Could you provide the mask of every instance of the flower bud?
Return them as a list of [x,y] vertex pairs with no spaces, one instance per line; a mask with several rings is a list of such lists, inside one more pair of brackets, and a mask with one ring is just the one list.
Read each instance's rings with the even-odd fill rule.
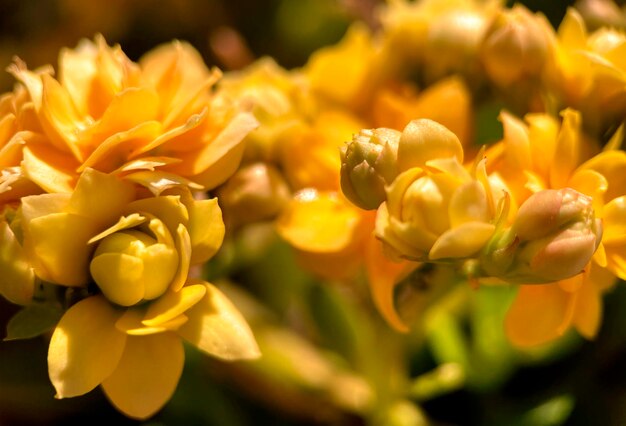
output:
[[425,66],[428,80],[436,80],[446,75],[454,73],[460,73],[468,75],[475,75],[480,66],[476,59],[480,44],[488,25],[488,11],[455,9],[435,18],[428,30],[425,49]]
[[503,232],[489,245],[482,259],[483,269],[490,275],[512,282],[527,284],[536,283],[545,283],[569,278],[581,272],[590,260],[601,240],[602,232],[602,222],[595,217],[591,198],[570,188],[557,190],[546,190],[535,193],[522,204],[512,226]]
[[496,17],[488,30],[482,45],[481,53],[483,64],[488,75],[496,84],[502,87],[507,87],[514,83],[526,78],[538,78],[547,58],[549,41],[546,26],[540,16],[533,16],[524,6],[516,6],[509,10],[503,11]]
[[134,230],[128,230],[114,233],[103,238],[99,243],[90,265],[90,270],[94,280],[105,296],[112,302],[122,306],[132,306],[142,301],[155,299],[165,293],[177,272],[179,261],[179,257],[171,236],[161,221],[153,218],[150,222],[150,227],[157,239],[145,232]]
[[226,218],[237,224],[251,223],[270,219],[278,215],[290,198],[289,188],[279,172],[273,166],[263,163],[256,163],[241,168],[217,193]]
[[385,186],[391,183],[397,174],[397,155],[398,143],[401,133],[393,129],[380,128],[361,130],[359,134],[353,136],[353,140],[341,149],[341,186],[344,193],[349,200],[359,207],[368,210],[376,209],[386,199]]

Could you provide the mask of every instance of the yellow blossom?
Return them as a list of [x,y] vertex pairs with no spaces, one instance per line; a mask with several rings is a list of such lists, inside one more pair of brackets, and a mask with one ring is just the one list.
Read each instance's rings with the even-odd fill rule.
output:
[[[562,124],[545,114],[528,114],[525,123],[507,114],[501,116],[504,126],[504,140],[494,146],[487,152],[491,173],[501,176],[511,189],[512,197],[520,204],[534,193],[546,189],[572,188],[590,198],[597,218],[601,219],[604,234],[591,262],[583,268],[583,273],[569,279],[543,285],[545,289],[529,289],[523,285],[508,314],[513,319],[507,319],[507,332],[512,341],[521,345],[531,345],[546,342],[562,335],[571,325],[588,338],[592,338],[597,331],[600,321],[599,308],[593,306],[601,303],[600,295],[611,287],[620,268],[621,256],[622,217],[613,213],[626,189],[621,173],[617,171],[623,162],[619,151],[608,151],[598,154],[597,144],[584,135],[579,113],[569,109],[562,112],[563,119]],[[536,318],[538,309],[545,309],[545,322],[538,324],[533,332],[527,331],[529,320]],[[579,308],[564,310],[563,306],[571,306],[574,300]],[[545,294],[549,296],[534,300],[533,295]]]
[[137,189],[127,181],[87,168],[81,175],[73,192],[35,195],[23,198],[21,214],[25,253],[39,279],[60,285],[87,288],[89,296],[69,308],[53,331],[48,354],[49,375],[59,398],[81,395],[100,385],[115,406],[129,416],[142,419],[150,416],[163,406],[173,393],[181,373],[184,360],[181,337],[209,354],[228,360],[257,357],[258,349],[246,322],[223,294],[211,284],[188,278],[190,266],[207,260],[217,251],[225,234],[217,199],[195,200],[186,188],[174,188],[157,197],[137,198]]
[[173,174],[192,180],[206,188],[212,188],[225,180],[236,168],[243,152],[242,140],[257,124],[252,115],[226,99],[211,94],[211,86],[221,77],[218,70],[209,71],[196,51],[187,43],[175,42],[157,48],[145,55],[139,63],[132,62],[124,54],[119,46],[109,47],[100,35],[94,41],[82,40],[76,49],[63,49],[59,58],[58,80],[53,77],[51,70],[32,72],[18,59],[9,69],[28,91],[29,105],[37,119],[39,132],[35,141],[25,141],[21,152],[23,175],[47,192],[71,192],[80,172],[92,167],[103,172],[130,175],[147,170]]
[[446,128],[433,121],[423,119],[413,121],[403,130],[398,147],[398,168],[401,172],[387,188],[387,200],[378,209],[376,221],[376,234],[392,251],[395,256],[418,261],[468,257],[477,254],[495,230],[495,225],[491,222],[495,214],[492,190],[488,182],[474,177],[462,166],[463,150],[458,138]]
[[294,127],[282,135],[280,141],[280,158],[283,171],[287,181],[293,189],[313,188],[321,190],[327,190],[338,191],[340,184],[340,163],[339,150],[345,141],[350,139],[352,134],[364,127],[359,119],[346,111],[340,110],[328,110],[319,114],[311,123],[303,122]]
[[619,121],[626,111],[626,91],[624,87],[626,80],[626,65],[623,59],[626,54],[626,35],[623,31],[609,28],[601,28],[589,34],[579,13],[570,7],[559,28],[555,42],[556,53],[553,57],[547,77],[549,87],[559,96],[559,100],[568,106],[578,109],[583,113],[585,127],[595,135],[601,135],[609,127]]

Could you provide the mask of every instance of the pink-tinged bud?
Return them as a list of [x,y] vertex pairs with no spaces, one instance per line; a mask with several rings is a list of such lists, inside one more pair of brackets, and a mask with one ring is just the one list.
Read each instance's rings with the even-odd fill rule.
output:
[[535,193],[523,203],[512,226],[495,237],[487,247],[481,259],[482,266],[487,275],[497,277],[510,282],[527,284],[536,283],[545,283],[569,278],[581,272],[590,260],[601,240],[602,232],[602,220],[595,218],[591,198],[570,188],[557,190],[546,190]]
[[352,141],[346,144],[341,151],[341,183],[342,191],[350,201],[359,207],[368,210],[376,209],[386,199],[385,186],[390,184],[395,178],[397,174],[397,151],[401,133],[395,130],[386,128],[364,129],[354,136]]

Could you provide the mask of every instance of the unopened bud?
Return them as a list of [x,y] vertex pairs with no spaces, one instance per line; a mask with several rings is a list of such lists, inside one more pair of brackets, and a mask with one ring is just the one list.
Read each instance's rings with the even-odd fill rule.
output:
[[549,42],[545,21],[541,15],[535,16],[522,6],[516,6],[509,10],[502,11],[494,20],[487,33],[482,45],[481,54],[483,64],[488,75],[498,86],[506,87],[525,78],[538,78],[547,59]]
[[557,190],[546,190],[535,193],[523,203],[512,226],[498,236],[489,244],[481,260],[483,268],[488,275],[498,277],[507,281],[524,284],[545,283],[569,278],[583,271],[601,241],[602,227],[601,221],[595,217],[591,198],[570,188]]
[[397,155],[398,143],[401,133],[393,129],[379,128],[361,130],[359,134],[355,135],[352,141],[344,146],[341,151],[341,186],[344,193],[349,200],[359,207],[368,210],[376,209],[386,199],[385,186],[391,183],[397,175]]
[[226,218],[238,224],[252,223],[271,219],[279,214],[290,198],[290,191],[281,174],[271,165],[264,163],[255,163],[241,168],[218,192],[218,197]]

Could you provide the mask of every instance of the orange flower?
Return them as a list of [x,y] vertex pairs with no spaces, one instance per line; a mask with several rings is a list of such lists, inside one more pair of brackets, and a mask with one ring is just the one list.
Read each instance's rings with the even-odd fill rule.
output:
[[[136,63],[129,60],[119,46],[109,47],[100,35],[94,41],[84,40],[73,50],[61,50],[59,61],[59,76],[56,80],[49,69],[37,73],[29,71],[19,59],[9,69],[28,91],[28,108],[34,112],[37,136],[24,141],[21,148],[22,174],[47,192],[71,192],[79,174],[87,168],[145,180],[144,171],[153,171],[148,179],[155,181],[166,178],[178,181],[192,180],[204,188],[212,188],[224,181],[236,168],[243,152],[242,140],[257,124],[251,113],[242,111],[233,102],[212,93],[210,89],[220,77],[219,71],[207,69],[198,53],[187,43],[175,42],[156,48]],[[18,126],[16,134],[27,129]]]

